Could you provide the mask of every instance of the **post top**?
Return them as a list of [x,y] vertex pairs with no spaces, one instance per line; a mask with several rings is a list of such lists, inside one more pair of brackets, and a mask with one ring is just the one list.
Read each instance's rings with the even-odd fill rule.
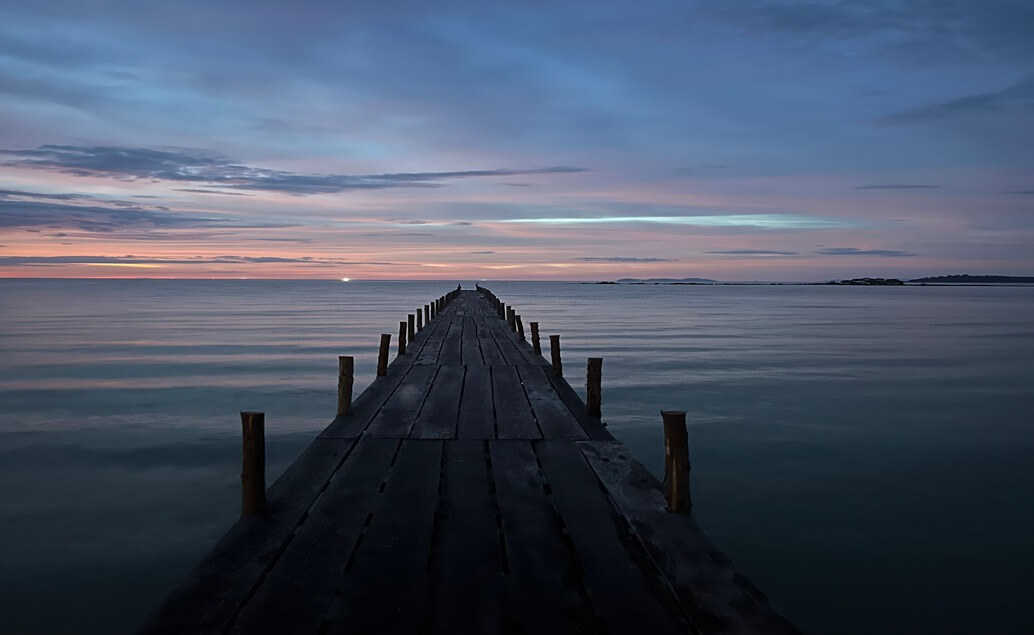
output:
[[682,415],[683,417],[686,413],[686,411],[668,410],[661,410],[661,416],[677,416]]

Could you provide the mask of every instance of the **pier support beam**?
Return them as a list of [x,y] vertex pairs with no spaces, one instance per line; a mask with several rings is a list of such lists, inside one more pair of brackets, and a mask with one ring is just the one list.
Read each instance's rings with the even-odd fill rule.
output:
[[690,466],[688,446],[688,436],[684,411],[662,411],[664,438],[665,462],[664,487],[669,512],[678,513],[690,513],[692,505],[690,491]]
[[530,322],[531,333],[533,349],[535,354],[540,355],[542,354],[539,336],[539,322]]
[[560,343],[560,335],[549,335],[550,343],[552,366],[554,376],[559,377],[563,377]]
[[377,367],[377,376],[387,376],[388,357],[390,345],[391,334],[381,334]]
[[241,512],[243,516],[262,514],[266,509],[265,467],[264,412],[241,411],[242,431],[242,470],[241,474],[242,496],[242,503]]
[[339,356],[338,394],[337,409],[337,415],[347,415],[351,414],[351,405],[353,392],[354,376],[354,358],[351,356]]
[[586,415],[592,417],[601,418],[601,394],[602,368],[603,358],[588,358],[587,362],[586,381]]

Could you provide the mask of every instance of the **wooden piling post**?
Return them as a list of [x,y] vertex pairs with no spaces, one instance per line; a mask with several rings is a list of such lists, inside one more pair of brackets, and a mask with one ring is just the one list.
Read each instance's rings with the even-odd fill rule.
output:
[[354,379],[354,358],[351,356],[339,356],[338,396],[337,411],[337,415],[347,415],[351,414],[351,407]]
[[242,431],[242,470],[241,474],[242,496],[242,503],[241,512],[243,516],[260,514],[265,511],[266,503],[265,478],[264,412],[257,412],[241,411]]
[[423,315],[423,309],[419,307],[416,311],[416,327],[418,332],[423,329],[424,322]]
[[407,318],[408,324],[408,330],[407,341],[412,342],[415,336],[415,314],[408,314]]
[[506,310],[506,320],[512,331],[516,331],[515,311],[513,307],[507,305]]
[[560,335],[549,335],[550,343],[553,374],[557,377],[562,377],[563,374],[562,369],[560,342]]
[[497,306],[498,313],[500,318],[505,320],[506,318],[505,308],[505,304],[500,301]]
[[427,316],[427,320],[429,321],[434,318],[435,315],[433,303],[425,304],[425,315]]
[[377,368],[377,376],[386,376],[387,373],[388,359],[391,335],[389,334],[381,334]]
[[532,342],[533,348],[535,354],[541,355],[541,348],[539,336],[539,322],[530,322]]
[[515,317],[515,321],[519,338],[523,341],[526,339],[522,320],[520,315],[516,313]]
[[664,436],[665,466],[664,485],[668,511],[675,513],[690,513],[692,505],[690,491],[690,467],[687,430],[684,411],[662,411]]
[[586,379],[586,412],[587,416],[601,418],[601,394],[602,368],[603,358],[588,358],[587,362]]
[[407,323],[404,321],[400,321],[400,323],[398,338],[398,355],[402,355],[406,353],[407,347]]

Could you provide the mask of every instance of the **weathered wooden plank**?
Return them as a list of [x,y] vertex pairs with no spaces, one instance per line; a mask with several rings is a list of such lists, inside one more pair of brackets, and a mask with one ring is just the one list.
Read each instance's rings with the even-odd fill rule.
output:
[[603,486],[614,506],[627,522],[630,530],[656,566],[671,583],[682,605],[694,623],[704,632],[779,634],[799,634],[798,630],[772,608],[764,594],[747,579],[735,571],[729,559],[718,549],[698,526],[691,515],[669,513],[658,481],[619,442],[581,441],[576,443]]
[[461,356],[463,321],[458,315],[449,323],[449,329],[445,337],[437,363],[440,365],[462,365],[462,354]]
[[312,504],[331,475],[354,445],[354,440],[316,439],[270,488],[267,494],[266,514],[241,518],[166,599],[139,631],[143,634],[224,633],[246,599],[281,553],[302,517]]
[[481,349],[484,361],[486,365],[497,366],[507,365],[507,360],[502,354],[495,339],[489,338],[480,339]]
[[490,441],[490,450],[509,568],[507,583],[507,614],[509,619],[518,624],[518,632],[537,635],[598,632],[596,617],[588,604],[581,578],[581,570],[567,545],[551,502],[547,495],[530,441]]
[[353,438],[358,436],[363,432],[385,403],[404,380],[411,368],[411,364],[400,365],[396,368],[394,363],[389,369],[388,375],[384,377],[377,377],[352,404],[352,415],[339,415],[320,433],[319,438]]
[[527,361],[517,348],[514,342],[504,336],[500,336],[493,339],[499,349],[501,354],[507,365],[526,365]]
[[464,380],[463,388],[460,403],[457,433],[457,437],[463,439],[491,439],[496,438],[491,375],[493,368],[485,366],[478,367],[468,367]]
[[522,383],[544,439],[588,439],[586,433],[548,381],[540,368],[523,366],[517,368]]
[[342,575],[346,562],[361,534],[368,516],[374,510],[381,495],[379,491],[400,442],[393,439],[366,439],[360,441],[330,482],[328,487],[318,499],[286,548],[257,591],[241,611],[234,625],[233,632],[242,634],[259,633],[316,633],[332,603],[335,586]]
[[374,513],[364,538],[348,563],[337,590],[336,600],[321,633],[416,633],[420,622],[429,612],[430,587],[427,570],[438,497],[443,442],[435,440],[404,440],[393,468],[389,474],[379,509]]
[[461,339],[461,356],[463,365],[483,366],[484,362],[479,341],[477,337],[476,325],[472,317],[467,316],[463,320],[463,325]]
[[504,613],[504,563],[497,520],[498,509],[493,496],[493,484],[488,469],[487,441],[456,440],[445,443],[444,487],[437,519],[437,528],[430,566],[432,586],[434,592],[430,619],[430,632],[451,635],[462,633],[502,634]]
[[538,439],[542,437],[525,394],[516,368],[512,366],[493,366],[492,371],[492,379],[493,397],[497,431],[499,439]]
[[408,435],[425,399],[438,368],[433,366],[414,366],[394,393],[372,420],[364,434],[368,436],[380,437],[403,438]]
[[437,439],[455,438],[456,434],[460,402],[465,370],[463,366],[440,366],[410,433],[411,438]]
[[493,317],[488,315],[484,312],[479,312],[474,316],[477,331],[476,334],[479,340],[489,339],[493,337],[492,331],[487,321]]
[[562,378],[558,378],[553,375],[550,368],[544,367],[542,371],[545,377],[572,414],[579,422],[582,428],[591,440],[615,441],[613,437],[599,418],[590,417],[585,414],[585,405],[577,394],[567,381]]
[[[544,440],[534,444],[544,475],[584,573],[584,582],[595,613],[605,622],[607,631],[615,633],[647,632],[652,634],[685,633],[689,625],[674,594],[635,539],[622,528],[594,472],[590,469],[578,448],[570,442]],[[647,571],[640,570],[640,565],[646,565]],[[667,600],[663,605],[659,599]]]
[[449,313],[443,313],[441,317],[441,321],[436,321],[435,325],[435,329],[422,344],[416,354],[414,363],[417,365],[434,365],[438,363],[439,356],[450,324],[450,320]]

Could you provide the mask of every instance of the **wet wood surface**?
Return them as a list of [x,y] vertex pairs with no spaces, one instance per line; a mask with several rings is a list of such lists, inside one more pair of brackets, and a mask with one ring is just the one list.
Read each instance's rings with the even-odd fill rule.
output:
[[589,417],[577,392],[498,315],[493,295],[466,291],[454,294],[396,358],[351,405],[351,414],[340,414],[269,490],[267,512],[239,520],[150,618],[140,633],[486,633],[544,635],[555,633],[797,633],[703,533],[690,515],[667,514],[659,484],[609,432],[599,417]]

